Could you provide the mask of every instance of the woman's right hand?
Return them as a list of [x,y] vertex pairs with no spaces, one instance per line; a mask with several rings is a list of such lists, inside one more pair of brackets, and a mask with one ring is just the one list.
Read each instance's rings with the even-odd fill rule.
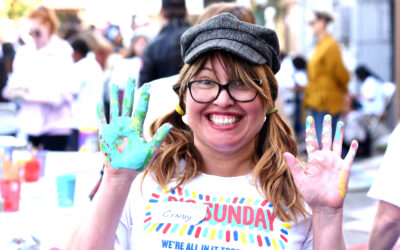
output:
[[118,86],[113,84],[111,87],[110,100],[110,123],[107,124],[104,114],[104,110],[103,103],[99,103],[97,111],[100,122],[99,137],[101,149],[105,156],[106,160],[106,166],[113,172],[119,172],[123,169],[134,170],[139,171],[146,167],[158,150],[159,147],[171,128],[171,124],[165,124],[159,128],[150,142],[148,142],[142,137],[143,124],[147,111],[149,96],[149,85],[144,85],[141,89],[141,93],[132,118],[131,117],[133,107],[135,86],[135,81],[131,80],[127,84],[122,105],[122,112],[120,117],[119,114]]

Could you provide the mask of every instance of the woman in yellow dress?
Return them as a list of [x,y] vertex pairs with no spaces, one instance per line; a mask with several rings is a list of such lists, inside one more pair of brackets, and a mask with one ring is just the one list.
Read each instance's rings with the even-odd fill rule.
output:
[[[347,85],[350,75],[343,63],[339,46],[332,36],[327,32],[327,25],[333,21],[333,18],[326,12],[315,11],[312,19],[309,23],[318,41],[314,52],[307,65],[308,77],[308,83],[305,88],[304,105],[310,110],[310,114],[314,117],[317,136],[320,146],[323,120],[326,114],[332,115],[332,131],[335,131],[335,125],[339,119],[340,113],[344,108],[344,95],[348,92]],[[339,122],[339,126],[343,125]]]

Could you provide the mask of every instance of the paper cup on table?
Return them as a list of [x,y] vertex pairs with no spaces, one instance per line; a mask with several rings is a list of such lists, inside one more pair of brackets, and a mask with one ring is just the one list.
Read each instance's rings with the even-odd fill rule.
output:
[[61,175],[56,177],[57,191],[57,195],[58,205],[61,207],[72,207],[74,204],[75,191],[76,177],[74,174],[64,174],[66,175]]
[[41,175],[40,164],[40,162],[39,161],[35,159],[28,160],[30,161],[25,162],[23,169],[23,177],[24,181],[29,182],[34,182],[38,181]]
[[2,210],[5,212],[14,212],[19,210],[20,196],[21,188],[21,184],[20,180],[13,180],[1,179],[0,182],[0,186],[1,198],[3,199]]

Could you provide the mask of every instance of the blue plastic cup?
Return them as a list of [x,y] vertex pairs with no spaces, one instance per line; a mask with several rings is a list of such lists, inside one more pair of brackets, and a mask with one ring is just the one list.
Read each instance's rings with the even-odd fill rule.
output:
[[67,174],[65,175],[61,175],[56,177],[57,189],[57,195],[58,205],[61,207],[72,207],[74,204],[75,186],[76,180],[76,176],[73,174]]

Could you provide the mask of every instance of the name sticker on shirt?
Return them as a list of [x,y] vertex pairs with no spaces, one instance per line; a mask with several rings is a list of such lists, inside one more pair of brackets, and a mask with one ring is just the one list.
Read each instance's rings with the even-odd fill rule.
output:
[[171,223],[178,224],[195,225],[205,218],[207,209],[207,206],[204,204],[193,203],[173,202],[164,202],[158,203],[153,205],[152,212],[152,220],[156,223]]

